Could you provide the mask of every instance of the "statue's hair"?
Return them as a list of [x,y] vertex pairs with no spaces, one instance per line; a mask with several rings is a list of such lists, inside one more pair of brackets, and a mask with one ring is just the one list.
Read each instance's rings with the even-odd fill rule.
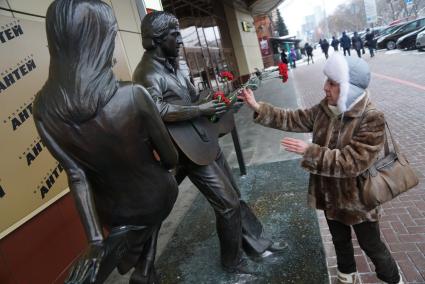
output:
[[161,11],[154,11],[154,12],[147,14],[144,18],[141,25],[142,41],[143,46],[146,50],[150,50],[155,48],[159,42],[160,42],[167,36],[170,29],[175,28],[179,26],[178,19],[173,15],[169,13]]
[[111,8],[105,3],[99,0],[56,0],[49,6],[46,17],[46,28],[48,44],[50,55],[49,78],[40,93],[45,93],[49,95],[47,99],[53,101],[55,107],[49,111],[54,111],[64,120],[79,123],[91,118],[96,114],[97,110],[105,105],[115,93],[118,85],[112,71],[112,60],[117,29],[116,21]]

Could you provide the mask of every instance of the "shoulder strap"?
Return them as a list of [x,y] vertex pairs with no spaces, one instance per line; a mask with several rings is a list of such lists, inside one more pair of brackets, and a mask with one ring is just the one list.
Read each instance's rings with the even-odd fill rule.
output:
[[[385,138],[384,143],[384,153],[386,157],[390,152],[390,148],[389,145],[387,131],[385,130],[389,130],[388,131],[394,151],[397,157],[404,166],[407,162],[404,157],[405,156],[401,155],[400,149],[398,144],[394,138],[392,134],[391,130],[385,118],[384,119],[385,125],[384,134]],[[362,115],[356,128],[356,133],[360,126],[360,125],[367,112],[377,109],[374,107],[363,111]]]

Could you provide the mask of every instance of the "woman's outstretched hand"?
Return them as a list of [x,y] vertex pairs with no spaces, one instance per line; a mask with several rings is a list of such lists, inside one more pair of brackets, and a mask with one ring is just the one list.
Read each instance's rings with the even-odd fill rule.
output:
[[243,100],[252,110],[257,112],[259,110],[260,106],[257,102],[254,95],[253,91],[251,89],[247,89],[245,88],[244,90],[243,88],[238,96],[238,98]]
[[291,138],[288,137],[281,140],[281,144],[284,148],[286,151],[293,152],[297,154],[303,155],[306,151],[309,146],[309,144],[299,139]]

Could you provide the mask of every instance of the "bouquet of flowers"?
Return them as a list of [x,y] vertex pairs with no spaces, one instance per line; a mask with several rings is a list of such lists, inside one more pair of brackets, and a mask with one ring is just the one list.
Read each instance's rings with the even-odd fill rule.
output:
[[[260,82],[260,78],[256,75],[252,75],[246,83],[241,85],[237,90],[225,92],[220,90],[217,91],[213,94],[212,99],[217,100],[219,103],[224,102],[227,107],[231,107],[236,103],[238,99],[238,95],[242,89],[246,88],[250,88],[254,90],[258,88]],[[220,71],[220,76],[225,83],[232,80],[234,78],[232,73],[228,71]],[[218,122],[218,117],[214,114],[209,120],[213,122]],[[223,90],[225,89],[223,86]]]
[[224,71],[226,70],[219,72],[219,76],[223,79],[222,80],[226,82],[228,81],[232,81],[234,78],[233,74],[229,71]]
[[[227,90],[227,96],[225,92],[225,91],[218,90],[213,94],[212,99],[216,100],[220,103],[224,102],[225,103],[227,107],[231,107],[237,100],[237,92],[230,92],[229,89],[228,82],[232,81],[234,78],[233,74],[229,71],[223,71],[219,72],[219,75],[223,82],[223,90]],[[209,119],[213,122],[217,122],[219,118],[215,115],[214,115]]]

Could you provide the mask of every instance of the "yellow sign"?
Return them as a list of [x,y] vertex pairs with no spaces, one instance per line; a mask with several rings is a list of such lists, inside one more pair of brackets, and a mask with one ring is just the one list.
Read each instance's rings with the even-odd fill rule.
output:
[[0,156],[0,185],[1,189],[0,206],[0,238],[4,236],[66,193],[66,178],[62,168],[51,156],[41,141],[35,128],[32,115],[32,105],[35,95],[45,82],[48,74],[49,57],[44,23],[40,22],[0,16],[0,135],[1,139]]
[[242,30],[245,32],[251,32],[253,28],[253,25],[250,23],[246,21],[243,21],[241,22],[242,26]]
[[[38,136],[32,117],[32,105],[35,95],[42,87],[48,76],[49,56],[44,22],[33,21],[8,17],[0,15],[0,135],[1,139],[0,156],[0,238],[5,236],[68,192],[66,175],[63,169],[47,150]],[[130,80],[130,75],[120,38],[117,37],[114,59],[115,64],[114,71],[119,79]]]

